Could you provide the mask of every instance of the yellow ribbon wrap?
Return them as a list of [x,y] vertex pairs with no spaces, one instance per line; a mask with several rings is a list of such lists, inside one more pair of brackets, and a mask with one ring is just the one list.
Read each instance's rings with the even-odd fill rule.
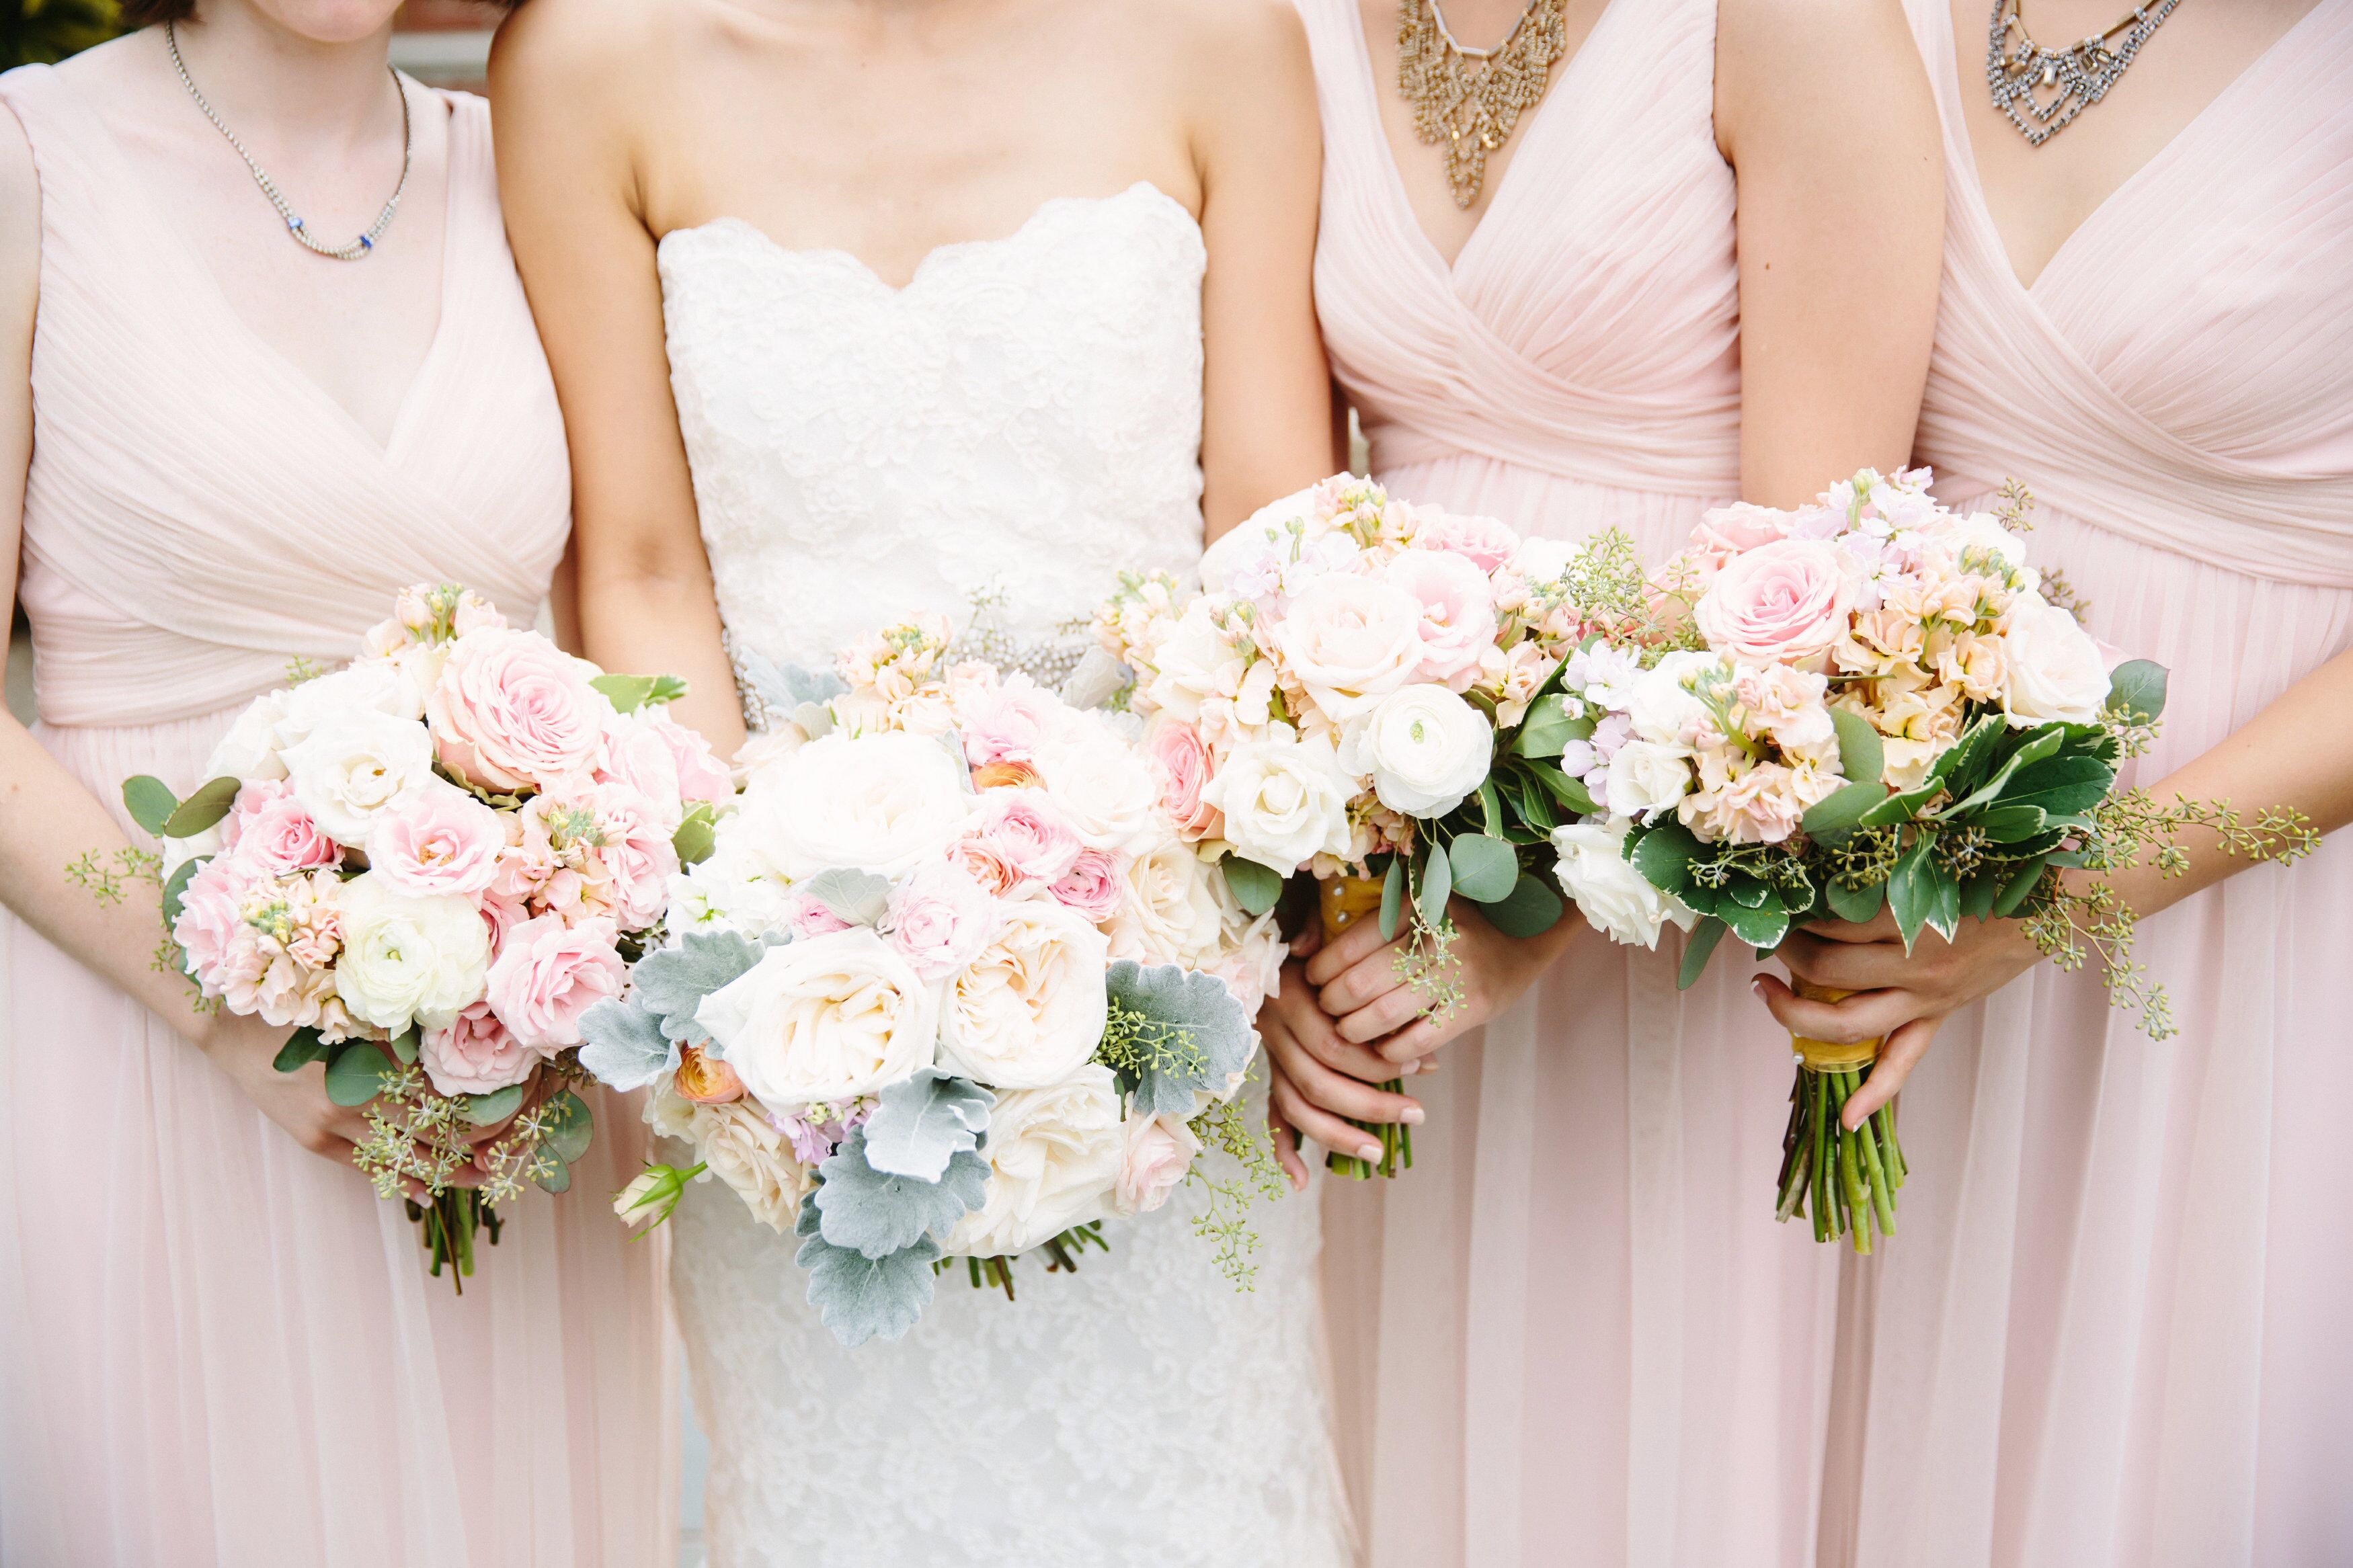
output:
[[1334,940],[1356,921],[1377,913],[1382,905],[1384,886],[1380,879],[1348,875],[1319,882],[1319,908],[1324,940]]
[[[1874,1062],[1883,1044],[1882,1037],[1847,1044],[1827,1042],[1792,1034],[1791,1040],[1794,1052],[1806,1070],[1820,1073],[1858,1070]],[[1800,997],[1821,1002],[1838,1002],[1851,995],[1852,992],[1822,986],[1792,977],[1792,988]]]

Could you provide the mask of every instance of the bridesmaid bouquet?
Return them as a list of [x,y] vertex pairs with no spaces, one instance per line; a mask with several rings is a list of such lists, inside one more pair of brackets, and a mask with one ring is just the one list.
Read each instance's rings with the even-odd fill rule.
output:
[[[2007,490],[2001,514],[1951,512],[1928,495],[1926,469],[1883,478],[1867,469],[1796,511],[1740,505],[1712,512],[1651,587],[1664,613],[1648,637],[1595,640],[1567,662],[1560,685],[1577,734],[1563,758],[1598,805],[1593,817],[1556,832],[1561,883],[1593,924],[1619,941],[1652,944],[1668,921],[1689,930],[1681,984],[1692,984],[1725,931],[1766,956],[1797,921],[1829,917],[1863,923],[1888,910],[1907,946],[1926,929],[1951,938],[1963,919],[2018,917],[2038,947],[2072,970],[2094,948],[2119,1002],[2138,1006],[2152,1035],[2167,1032],[2161,994],[2128,958],[2132,917],[2098,874],[2131,864],[2142,847],[2197,824],[2218,830],[2236,852],[2295,855],[2310,835],[2292,816],[2268,815],[2250,829],[2224,806],[2157,805],[2142,792],[2117,788],[2117,767],[2147,746],[2165,702],[2166,671],[2143,660],[2115,665],[2075,621],[2065,588],[2025,563],[2023,492]],[[1890,1106],[1847,1132],[1839,1113],[1870,1071],[1881,1042],[1841,1046],[1801,1038],[1778,1193],[1779,1218],[1809,1211],[1818,1241],[1847,1234],[1859,1253],[1894,1229],[1894,1193],[1906,1175]]]
[[662,715],[684,689],[675,679],[603,675],[458,586],[409,588],[353,664],[257,699],[211,757],[206,783],[184,802],[154,777],[132,777],[122,790],[132,818],[167,842],[164,909],[177,962],[213,1002],[295,1031],[274,1065],[289,1073],[322,1061],[329,1098],[364,1110],[371,1134],[353,1156],[387,1199],[415,1183],[427,1195],[409,1204],[438,1276],[446,1263],[459,1289],[472,1269],[475,1233],[530,1184],[562,1193],[593,1134],[589,1110],[575,1092],[583,1013],[621,991],[628,961],[659,932],[672,875],[710,848],[714,808],[732,795],[730,776],[700,739]]
[[[1284,953],[1271,914],[1244,911],[1177,827],[1197,805],[1123,715],[1086,711],[1024,675],[949,658],[946,623],[934,616],[894,626],[839,659],[839,674],[776,671],[772,728],[745,750],[743,796],[718,824],[712,855],[677,880],[667,944],[636,963],[628,996],[587,1011],[583,1064],[615,1088],[650,1087],[648,1121],[695,1148],[694,1167],[652,1166],[617,1199],[624,1219],[668,1217],[688,1180],[716,1174],[772,1229],[797,1235],[810,1301],[843,1343],[903,1335],[932,1300],[935,1276],[960,1257],[971,1283],[1013,1292],[1014,1259],[1035,1253],[1051,1271],[1072,1270],[1108,1219],[1155,1210],[1188,1177],[1209,1189],[1209,1210],[1195,1223],[1240,1284],[1254,1241],[1237,1217],[1251,1193],[1281,1190],[1271,1157],[1236,1100],[1258,1045],[1250,1022]],[[1198,1160],[1212,1144],[1243,1163],[1242,1182],[1214,1181]]]

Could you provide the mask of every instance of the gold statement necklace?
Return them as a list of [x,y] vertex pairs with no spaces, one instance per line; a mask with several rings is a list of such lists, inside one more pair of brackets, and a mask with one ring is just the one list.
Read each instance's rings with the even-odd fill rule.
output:
[[1451,32],[1436,0],[1401,0],[1398,37],[1400,91],[1413,109],[1416,135],[1423,144],[1443,147],[1449,186],[1458,208],[1470,208],[1481,194],[1487,157],[1504,144],[1523,112],[1539,102],[1565,44],[1564,0],[1530,0],[1502,43],[1478,50],[1461,46]]

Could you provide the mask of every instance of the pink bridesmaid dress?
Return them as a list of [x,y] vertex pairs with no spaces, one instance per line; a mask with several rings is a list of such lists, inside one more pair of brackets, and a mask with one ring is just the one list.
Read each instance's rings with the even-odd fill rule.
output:
[[[598,1139],[569,1199],[525,1198],[459,1300],[427,1272],[410,1222],[356,1171],[304,1152],[180,1036],[14,919],[0,913],[0,1559],[15,1568],[644,1568],[675,1551],[659,1255],[627,1240],[603,1199],[638,1167],[644,1131],[626,1106],[598,1103]],[[569,470],[554,390],[502,235],[484,102],[409,88],[452,116],[443,320],[388,445],[382,446],[242,323],[142,188],[146,180],[63,78],[35,66],[0,79],[34,149],[42,197],[42,272],[32,375],[37,430],[23,526],[21,597],[33,626],[42,744],[118,813],[121,780],[148,771],[185,792],[239,707],[284,679],[291,659],[343,660],[405,584],[464,580],[529,625],[565,544]]]
[[[2248,869],[2142,925],[2137,955],[2168,989],[2179,1035],[2152,1042],[2107,1003],[2097,978],[2040,968],[1948,1022],[1905,1091],[1903,1236],[1844,1280],[1821,1561],[1866,1568],[2304,1568],[2353,1563],[2353,1148],[2352,1011],[2353,839],[2340,832],[2305,863]],[[1947,127],[1949,215],[1940,318],[1918,444],[1947,499],[1967,502],[2014,476],[2040,499],[2031,547],[2083,594],[2097,637],[2171,668],[2164,732],[2137,775],[2150,783],[2222,741],[2297,679],[2353,644],[2353,0],[2325,0],[2084,223],[2030,288],[2020,284],[1985,206],[1960,103],[1982,88],[1978,37],[1955,39],[1944,0],[1907,0]]]
[[[1790,1058],[1746,989],[1752,965],[1728,947],[1696,988],[1678,994],[1672,936],[1654,953],[1615,947],[1580,923],[1568,954],[1516,1009],[1445,1051],[1441,1073],[1408,1083],[1428,1110],[1413,1171],[1393,1183],[1325,1183],[1325,1292],[1344,1458],[1375,1568],[1796,1563],[1809,1554],[1838,1260],[1772,1215]],[[1410,499],[1500,517],[1528,532],[1573,537],[1622,524],[1653,562],[1680,546],[1704,510],[1737,498],[1740,392],[1734,175],[1715,144],[1715,0],[1625,0],[1611,5],[1528,117],[1488,213],[1451,269],[1418,227],[1378,119],[1378,94],[1355,0],[1301,0],[1318,75],[1326,155],[1315,290],[1330,358],[1369,438],[1373,475]]]

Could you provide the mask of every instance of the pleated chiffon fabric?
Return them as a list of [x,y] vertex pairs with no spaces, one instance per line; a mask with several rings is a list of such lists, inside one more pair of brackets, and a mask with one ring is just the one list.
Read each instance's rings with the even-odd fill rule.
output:
[[[1444,1052],[1440,1074],[1408,1083],[1428,1110],[1412,1171],[1392,1183],[1327,1183],[1325,1294],[1344,1455],[1374,1568],[1799,1563],[1810,1557],[1838,1260],[1771,1216],[1790,1070],[1787,1042],[1746,990],[1753,965],[1726,950],[1696,988],[1678,994],[1674,933],[1654,952],[1614,947],[1581,925],[1568,953],[1518,1007]],[[1681,546],[1704,510],[1737,499],[1740,388],[1734,182],[1713,130],[1715,0],[1625,0],[1611,5],[1528,116],[1484,218],[1451,268],[1419,229],[1379,121],[1379,93],[1354,0],[1302,0],[1320,88],[1325,158],[1315,293],[1332,362],[1366,430],[1374,475],[1401,495],[1563,538],[1623,526],[1652,563]]]
[[[562,1203],[535,1193],[516,1204],[461,1300],[427,1273],[411,1223],[357,1172],[304,1152],[175,1032],[11,917],[0,916],[0,1559],[13,1565],[638,1568],[674,1552],[674,1405],[665,1356],[659,1245],[630,1245],[603,1199],[638,1170],[647,1141],[631,1108],[596,1095],[597,1142]],[[449,210],[439,331],[385,447],[246,327],[144,191],[145,178],[59,74],[32,66],[0,76],[0,99],[26,129],[40,175],[43,255],[33,368],[35,447],[25,513],[20,596],[33,626],[42,743],[117,816],[121,779],[149,772],[185,793],[241,704],[285,680],[291,660],[345,660],[403,585],[463,581],[530,624],[568,532],[568,468],[553,387],[502,235],[484,102],[407,85],[423,111],[450,115]]]
[[[2341,833],[2303,864],[2251,868],[2141,924],[2136,954],[2168,988],[2179,1035],[2153,1042],[2108,1003],[2096,976],[2039,969],[1948,1022],[1904,1093],[1903,1136],[1911,1164],[1898,1242],[1846,1268],[1824,1516],[1824,1564],[2224,1568],[2353,1563],[2353,1357],[2344,1331],[2353,1300],[2353,1147],[2341,1124],[2352,1094],[2352,846]],[[1968,502],[2015,477],[2040,499],[2031,548],[2084,595],[2096,636],[2171,669],[2163,736],[2135,775],[2148,784],[2212,747],[2353,639],[2353,1],[2324,0],[2094,213],[2029,288],[2020,284],[1987,211],[1959,104],[1978,87],[1973,48],[1957,50],[1943,0],[1907,0],[1946,122],[1949,218],[1939,326],[1918,444],[1947,499]]]

